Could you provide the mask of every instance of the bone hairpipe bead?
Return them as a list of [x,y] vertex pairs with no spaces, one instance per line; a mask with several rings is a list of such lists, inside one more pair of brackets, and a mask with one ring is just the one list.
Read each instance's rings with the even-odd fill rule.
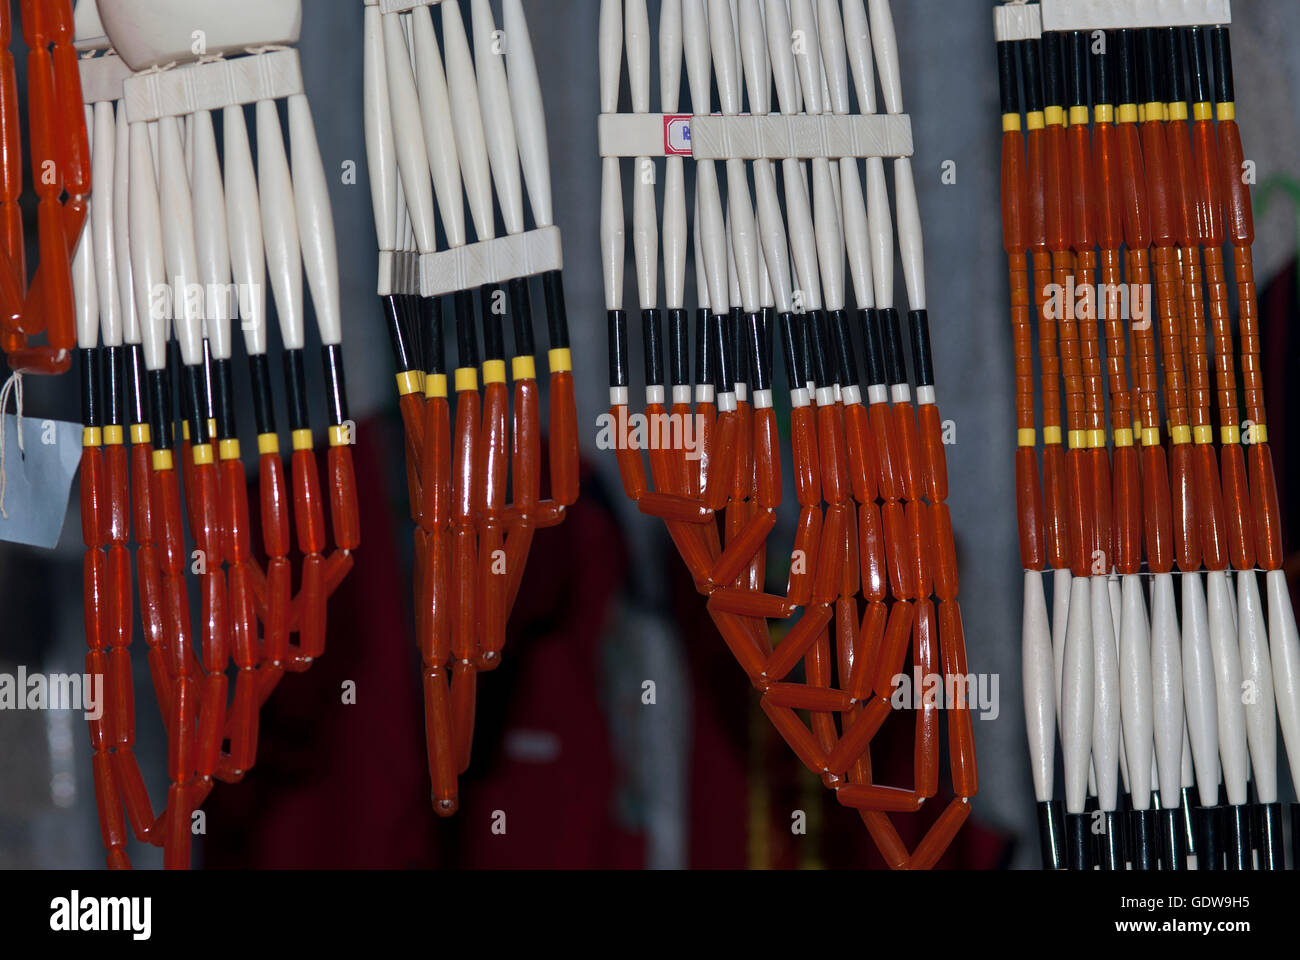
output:
[[[435,226],[432,220],[433,199],[428,158],[419,138],[411,134],[421,129],[420,107],[410,60],[405,54],[407,47],[405,34],[397,13],[383,16],[383,29],[389,105],[393,118],[391,128],[393,132],[402,193],[408,198],[406,207],[421,250],[429,251],[434,248]],[[393,204],[396,196],[382,198]]]
[[112,214],[113,250],[115,261],[118,266],[115,279],[123,326],[123,336],[127,343],[140,344],[142,333],[135,297],[134,278],[131,256],[129,183],[132,175],[131,155],[130,151],[131,133],[124,106],[118,103],[115,110]]
[[484,130],[494,183],[507,234],[523,233],[524,227],[522,187],[515,127],[504,62],[503,38],[497,31],[488,0],[472,0],[471,7],[479,95],[483,110]]
[[411,15],[411,39],[414,55],[425,146],[435,190],[439,214],[448,245],[454,248],[462,246],[467,242],[460,164],[445,71],[438,47],[431,15],[427,8],[416,8]]
[[133,294],[142,329],[142,340],[147,368],[152,371],[162,370],[166,364],[167,323],[165,318],[156,316],[152,306],[152,292],[166,284],[166,272],[152,147],[146,123],[130,124],[130,216],[129,221],[130,255],[135,283]]
[[[223,291],[229,288],[231,276],[230,246],[220,165],[211,114],[205,111],[195,115],[191,138],[194,152],[194,172],[192,177],[196,235],[195,239],[201,280],[206,291]],[[225,294],[206,295],[207,305],[204,316],[212,358],[218,360],[230,360],[232,349],[230,322],[232,305]]]
[[612,113],[617,110],[624,41],[622,17],[622,0],[601,0],[598,29],[599,37],[598,57],[599,61],[599,85],[601,109],[602,113]]
[[336,346],[342,342],[342,326],[337,247],[331,205],[311,111],[305,94],[288,97],[289,134],[292,147],[292,172],[304,270],[312,296],[319,335],[324,346]]
[[396,189],[397,162],[388,84],[382,17],[376,5],[365,6],[364,17],[363,89],[366,152],[373,211],[380,252],[380,269],[379,294],[384,295],[391,291],[392,256],[397,246]]
[[462,177],[479,241],[492,239],[495,235],[490,169],[484,130],[482,101],[479,96],[468,40],[458,4],[445,2],[441,6],[446,70],[456,145],[459,154]]
[[[179,121],[172,116],[158,120],[159,146],[157,161],[160,172],[160,205],[168,214],[161,218],[167,276],[172,283],[181,285],[198,280],[197,256],[195,246],[192,200],[186,173]],[[192,366],[202,361],[202,318],[200,309],[188,296],[172,302],[175,315],[174,332],[180,345],[183,364]]]
[[[72,265],[72,275],[78,346],[84,350],[97,346],[100,322],[100,309],[93,246],[93,226],[94,212],[92,207],[88,214]],[[85,111],[88,128],[93,125],[93,110],[87,105]]]
[[119,287],[116,242],[116,228],[117,200],[114,188],[116,180],[117,136],[114,106],[112,102],[100,102],[91,107],[92,129],[92,179],[103,185],[98,199],[94,200],[90,222],[99,316],[105,346],[120,346],[123,338],[123,320]]
[[301,350],[304,345],[304,310],[300,245],[292,181],[283,143],[283,136],[274,102],[262,101],[257,105],[258,177],[262,217],[262,230],[271,287],[279,317],[282,345],[288,350]]
[[507,41],[506,50],[510,96],[515,105],[514,114],[524,176],[528,189],[534,222],[538,228],[554,225],[550,167],[546,136],[547,128],[540,84],[530,36],[521,0],[504,0],[504,25]]
[[[232,275],[236,283],[249,292],[247,298],[241,298],[241,327],[249,356],[263,356],[267,350],[266,300],[265,293],[266,261],[260,215],[261,205],[243,111],[240,107],[229,107],[224,111],[223,124],[225,163],[225,189]],[[396,217],[392,216],[393,242],[396,246]],[[396,183],[395,157],[392,161],[393,184]]]

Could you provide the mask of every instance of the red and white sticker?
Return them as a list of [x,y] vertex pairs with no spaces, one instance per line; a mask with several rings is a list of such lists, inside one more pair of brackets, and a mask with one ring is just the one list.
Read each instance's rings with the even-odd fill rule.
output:
[[663,119],[664,125],[664,142],[665,156],[691,156],[693,152],[691,141],[691,115],[665,115]]

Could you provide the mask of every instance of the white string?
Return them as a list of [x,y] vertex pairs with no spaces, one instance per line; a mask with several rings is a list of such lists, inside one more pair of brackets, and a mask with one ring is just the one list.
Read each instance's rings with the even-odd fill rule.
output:
[[23,409],[23,388],[22,373],[14,372],[0,390],[0,517],[8,521],[9,517],[4,505],[7,485],[7,477],[5,465],[6,452],[5,433],[7,419],[5,414],[11,394],[15,397],[17,440],[20,453],[25,456],[25,450],[22,427]]

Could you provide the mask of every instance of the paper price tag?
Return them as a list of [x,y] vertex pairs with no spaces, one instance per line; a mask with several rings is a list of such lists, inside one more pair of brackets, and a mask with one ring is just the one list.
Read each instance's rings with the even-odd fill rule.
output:
[[[4,516],[0,514],[0,540],[53,550],[59,541],[66,513],[71,486],[80,464],[83,428],[78,424],[46,419],[24,417],[20,424],[16,417],[6,414],[4,434]],[[19,445],[20,429],[23,443]]]

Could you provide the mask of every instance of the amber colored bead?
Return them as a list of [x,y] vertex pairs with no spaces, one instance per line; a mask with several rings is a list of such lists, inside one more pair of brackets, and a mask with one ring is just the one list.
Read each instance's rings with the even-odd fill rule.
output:
[[724,585],[733,583],[749,563],[756,553],[761,550],[767,537],[775,526],[777,518],[773,510],[760,510],[754,514],[752,518],[745,523],[736,537],[730,538],[726,548],[718,559],[710,575],[710,579],[713,583]]
[[754,481],[753,438],[753,410],[749,402],[738,402],[736,414],[737,422],[731,492],[731,499],[738,501],[743,500],[749,496]]
[[755,681],[763,675],[768,654],[756,641],[753,634],[740,615],[716,608],[711,597],[709,605],[709,612],[723,639],[741,667],[750,678]]
[[902,672],[906,659],[907,644],[911,638],[914,610],[913,604],[906,600],[897,600],[890,611],[884,638],[874,668],[873,690],[878,696],[887,697],[892,694],[894,678]]
[[473,529],[459,526],[453,530],[452,575],[454,606],[452,649],[457,660],[474,660],[477,656],[477,612],[475,606],[475,583],[477,572],[475,535]]
[[1248,455],[1249,473],[1249,482],[1254,510],[1254,523],[1258,564],[1266,571],[1281,569],[1284,556],[1282,546],[1278,493],[1270,449],[1268,445],[1256,443],[1250,446]]
[[194,749],[199,696],[197,686],[198,681],[188,676],[177,676],[173,691],[173,726],[169,740],[169,778],[174,782],[189,779],[194,773]]
[[698,403],[695,408],[695,421],[697,428],[695,458],[686,462],[688,488],[685,492],[692,497],[700,497],[707,484],[714,457],[716,422],[717,417],[715,403]]
[[458,790],[455,757],[455,739],[453,734],[451,698],[446,670],[441,668],[425,669],[423,675],[427,758],[432,787],[434,812],[443,817],[452,816],[458,810]]
[[904,506],[904,515],[908,548],[908,561],[911,565],[910,582],[916,598],[925,598],[931,594],[931,580],[930,561],[932,536],[929,527],[927,505],[921,501],[908,501]]
[[890,583],[895,596],[905,599],[916,599],[916,587],[905,514],[902,504],[898,501],[888,501],[882,505],[881,514],[886,546],[885,553]]
[[836,404],[817,408],[817,433],[819,445],[821,480],[823,496],[827,503],[834,504],[842,503],[849,498],[847,453],[843,419]]
[[128,747],[134,742],[135,728],[135,716],[133,682],[130,653],[126,648],[115,648],[109,652],[106,658],[107,673],[105,677],[104,710],[109,723],[108,735],[114,747]]
[[430,536],[426,553],[423,592],[428,613],[423,632],[418,639],[423,661],[426,667],[441,667],[446,665],[451,653],[451,630],[453,595],[451,589],[452,570],[451,547],[452,534],[445,530],[438,530]]
[[126,842],[126,828],[112,763],[111,755],[105,752],[96,752],[92,758],[92,768],[101,834],[105,847],[110,850],[122,849]]
[[230,763],[236,773],[241,774],[251,768],[255,761],[259,732],[259,709],[262,700],[257,687],[257,676],[253,670],[240,670],[235,679],[235,689],[231,712],[232,722],[229,733],[230,743]]
[[89,547],[101,547],[108,541],[110,499],[106,492],[103,450],[98,447],[84,447],[81,456],[80,503],[83,542]]
[[273,557],[267,564],[267,607],[266,638],[266,659],[274,664],[283,662],[288,657],[289,641],[289,629],[288,622],[292,583],[292,572],[287,557]]
[[1220,488],[1218,464],[1213,444],[1196,444],[1192,452],[1196,507],[1199,524],[1199,540],[1206,570],[1224,570],[1227,566],[1226,532],[1223,499]]
[[851,701],[849,696],[843,691],[800,683],[773,682],[767,689],[766,696],[776,706],[825,712],[841,712],[848,708]]
[[259,486],[261,501],[261,523],[265,549],[269,557],[282,557],[287,555],[290,547],[289,514],[290,495],[286,489],[282,463],[276,454],[265,454],[259,457]]
[[801,508],[795,534],[787,592],[788,601],[795,606],[805,606],[811,599],[823,524],[822,509],[818,506],[806,506]]
[[477,681],[477,669],[474,665],[461,662],[454,665],[450,686],[450,696],[452,728],[455,734],[455,767],[457,774],[462,774],[468,768],[471,757],[474,730]]
[[197,734],[196,771],[200,777],[209,777],[216,771],[225,721],[227,690],[227,677],[221,673],[211,673],[200,682],[201,695],[198,713]]
[[1147,446],[1142,448],[1141,460],[1142,466],[1144,537],[1148,565],[1153,573],[1169,572],[1172,568],[1172,516],[1169,481],[1164,449],[1158,446]]
[[479,429],[479,397],[477,391],[465,390],[457,393],[456,414],[456,428],[453,449],[453,516],[455,521],[462,524],[474,523],[476,506],[475,499],[476,465]]
[[1132,446],[1115,448],[1113,459],[1113,504],[1115,554],[1114,559],[1116,567],[1121,574],[1127,575],[1137,573],[1140,567],[1142,552],[1142,493],[1137,448]]
[[871,434],[875,441],[876,453],[876,460],[879,470],[879,495],[886,500],[897,500],[904,494],[899,462],[902,455],[898,448],[898,443],[892,418],[890,405],[886,403],[876,403],[867,408]]
[[[652,491],[643,491],[635,500],[640,511],[644,514],[666,520],[690,524],[705,524],[713,521],[713,511],[704,505],[697,499]],[[638,463],[641,457],[633,451]]]
[[1201,557],[1199,539],[1198,510],[1190,444],[1175,444],[1170,452],[1171,510],[1177,562],[1180,570],[1190,572],[1199,568]]
[[859,591],[859,551],[858,532],[854,504],[845,504],[842,541],[843,545],[839,589],[841,598],[853,598]]
[[325,609],[326,597],[324,589],[323,573],[324,561],[318,554],[304,556],[302,561],[301,582],[302,610],[299,632],[301,650],[304,656],[315,659],[323,655],[325,646]]
[[1083,450],[1072,450],[1067,453],[1066,460],[1071,552],[1070,567],[1075,576],[1088,577],[1092,571],[1096,546],[1095,529],[1094,500],[1087,451]]
[[164,868],[170,870],[185,870],[189,868],[191,849],[191,816],[193,809],[189,797],[189,789],[188,784],[173,782],[168,791],[168,815],[166,823],[166,837],[164,849]]
[[892,869],[905,869],[909,863],[909,856],[905,846],[887,814],[878,811],[860,810],[861,818],[882,856]]
[[918,811],[924,802],[924,798],[917,792],[886,786],[848,784],[839,788],[836,793],[838,802],[845,806],[884,811],[911,813]]
[[864,598],[870,602],[883,600],[887,594],[888,584],[888,575],[886,567],[886,548],[879,507],[875,502],[861,504],[858,510],[858,541],[860,569],[860,581]]
[[310,450],[295,450],[292,457],[292,471],[294,490],[295,522],[299,549],[306,554],[318,554],[324,549],[324,516],[314,453]]
[[970,813],[970,805],[964,797],[959,796],[953,799],[945,810],[932,825],[914,852],[909,863],[909,868],[919,870],[932,868],[947,849]]
[[810,606],[768,656],[761,672],[772,680],[780,680],[790,673],[829,624],[832,617],[832,608],[826,605]]
[[843,735],[825,760],[825,765],[828,771],[837,775],[844,773],[867,749],[871,741],[889,715],[892,709],[889,700],[883,697],[876,697],[869,702],[853,722],[847,726]]
[[723,510],[731,492],[735,469],[738,439],[741,423],[737,411],[719,413],[712,438],[713,446],[708,474],[702,494],[704,503],[711,510]]
[[796,609],[796,605],[790,602],[785,597],[743,589],[723,587],[715,590],[710,596],[708,603],[709,611],[718,611],[744,617],[752,617],[766,619],[788,619]]
[[[931,702],[931,698],[923,696],[921,708],[916,715],[913,764],[915,789],[920,796],[927,798],[935,795],[938,789],[939,739],[938,704]],[[934,605],[929,599],[923,599],[916,604],[913,625],[913,638],[914,664],[923,679],[939,675],[940,656]]]
[[936,404],[919,404],[917,410],[922,472],[922,486],[925,496],[933,502],[945,501],[948,496],[948,478],[943,435],[943,427],[938,408]]
[[[959,797],[973,797],[979,789],[971,715],[971,703],[947,709],[949,756],[953,786]],[[944,676],[963,680],[968,675],[964,633],[960,610],[956,602],[944,602],[939,605],[939,628]],[[963,691],[967,688],[963,682],[958,688]]]
[[855,653],[854,664],[847,683],[847,691],[855,700],[863,701],[870,697],[875,680],[875,672],[885,635],[888,616],[886,605],[882,602],[872,602],[867,605],[856,639],[857,649]]
[[552,373],[549,423],[550,433],[550,473],[552,498],[564,506],[571,506],[576,502],[578,495],[578,471],[579,463],[577,415],[572,372],[564,371]]
[[508,570],[503,568],[505,555],[500,524],[483,524],[479,542],[477,586],[478,591],[476,603],[479,614],[480,637],[479,641],[480,655],[478,662],[481,670],[487,669],[499,662],[499,655],[505,644],[506,620],[509,612],[506,605],[506,596],[509,582]]
[[1255,537],[1253,509],[1248,486],[1246,461],[1240,444],[1226,444],[1221,449],[1221,469],[1223,498],[1227,523],[1227,539],[1232,566],[1238,570],[1249,570],[1255,566]]
[[[670,521],[666,525],[674,545],[690,572],[697,592],[707,595],[709,587],[710,572],[717,558],[712,555],[707,536],[707,527],[696,524],[686,524]],[[509,562],[516,562],[516,556],[527,556],[515,552],[510,549],[520,537],[521,533],[512,533],[507,542],[507,554]],[[517,578],[512,577],[510,594],[512,607]]]
[[[511,480],[515,504],[527,511],[540,499],[540,403],[537,382],[532,379],[522,379],[515,382],[511,446],[512,451]],[[445,412],[446,401],[435,398],[425,402],[427,406],[441,404]],[[442,467],[444,471],[449,469],[449,462]],[[683,492],[677,488],[669,492]]]
[[850,505],[846,503],[835,503],[827,509],[820,541],[812,597],[814,603],[832,603],[839,594],[843,561],[843,542],[849,519]]
[[859,503],[866,503],[876,500],[879,475],[879,468],[876,462],[875,442],[871,435],[871,429],[868,411],[861,402],[845,406],[844,411],[847,450],[849,461],[849,474],[852,490],[853,499]]
[[1069,566],[1070,546],[1070,530],[1067,518],[1065,452],[1061,444],[1046,444],[1043,450],[1043,484],[1048,564],[1054,569],[1064,569]]
[[958,593],[958,574],[956,552],[950,512],[947,503],[934,503],[929,505],[929,521],[927,525],[930,535],[930,554],[932,565],[935,595],[941,600],[955,600]]
[[135,757],[129,747],[121,747],[111,754],[113,775],[128,821],[137,840],[143,843],[152,841],[156,824],[148,792]]
[[[480,437],[477,451],[476,484],[480,509],[489,514],[499,513],[505,506],[509,460],[507,423],[509,402],[508,389],[504,383],[487,383],[484,388]],[[422,476],[422,483],[429,483],[429,478]]]
[[1235,121],[1231,120],[1217,123],[1219,155],[1227,238],[1235,246],[1247,247],[1253,245],[1255,237],[1250,189],[1241,174],[1245,160],[1239,128]]
[[1023,134],[1018,130],[1004,132],[1001,145],[1001,193],[1004,248],[1010,254],[1023,252],[1028,246],[1026,231],[1026,207],[1024,181],[1025,144]]
[[759,702],[762,708],[783,738],[808,769],[815,774],[821,775],[825,767],[825,756],[813,735],[792,710],[774,705],[766,696]]
[[1094,448],[1088,451],[1088,456],[1093,495],[1095,549],[1101,552],[1104,569],[1108,575],[1115,562],[1115,557],[1111,464],[1108,452],[1103,448]]
[[837,677],[841,686],[845,686],[852,674],[857,645],[857,637],[859,621],[856,597],[850,595],[837,598],[834,609],[834,621]]
[[327,456],[329,479],[332,528],[335,545],[339,550],[349,551],[359,548],[361,540],[359,510],[351,447],[330,447]]
[[782,497],[782,487],[780,445],[777,421],[775,411],[770,407],[753,410],[753,452],[758,506],[763,508],[774,509],[780,505]]
[[[98,752],[107,749],[109,745],[109,718],[102,713],[98,718],[88,718],[89,733],[92,749]],[[103,650],[92,649],[87,652],[85,660],[85,673],[91,677],[107,675],[108,667],[108,653]]]

